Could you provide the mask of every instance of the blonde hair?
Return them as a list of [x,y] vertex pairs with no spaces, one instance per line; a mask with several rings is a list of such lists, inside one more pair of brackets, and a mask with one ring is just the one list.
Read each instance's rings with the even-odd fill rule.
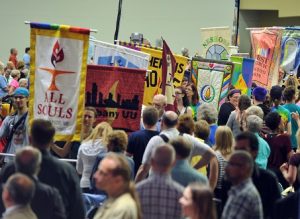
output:
[[101,138],[102,142],[105,144],[109,143],[108,142],[108,135],[112,133],[113,130],[110,124],[106,122],[102,122],[96,126],[93,130],[92,133],[83,141],[87,141],[92,140],[93,142],[97,139]]
[[220,151],[222,155],[228,155],[232,153],[233,141],[233,135],[231,129],[227,126],[219,126],[216,131],[215,138],[215,150],[219,150]]
[[11,71],[11,77],[14,78],[17,76],[20,77],[20,71],[15,69]]

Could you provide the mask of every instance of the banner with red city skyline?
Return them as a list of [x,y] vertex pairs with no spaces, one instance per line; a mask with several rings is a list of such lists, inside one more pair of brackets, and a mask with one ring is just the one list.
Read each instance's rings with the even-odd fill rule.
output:
[[85,83],[87,62],[88,43],[90,30],[82,28],[61,25],[37,23],[31,23],[31,38],[30,47],[31,45],[30,82],[29,115],[31,124],[33,119],[45,119],[51,121],[56,130],[55,140],[64,141],[81,141],[81,127],[83,115]]
[[127,132],[132,132],[140,129],[141,110],[143,101],[144,89],[144,85],[146,70],[117,67],[112,66],[88,65],[87,71],[86,90],[86,101],[85,106],[91,106],[96,108],[97,112],[97,123],[104,121],[109,122],[114,129],[121,129]]

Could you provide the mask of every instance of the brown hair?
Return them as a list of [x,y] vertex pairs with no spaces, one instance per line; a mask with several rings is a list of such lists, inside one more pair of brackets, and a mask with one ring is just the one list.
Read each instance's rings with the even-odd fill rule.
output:
[[193,134],[193,133],[195,129],[195,127],[194,122],[192,117],[186,114],[179,116],[178,121],[178,123],[177,128],[180,133],[182,133]]
[[88,111],[92,111],[94,113],[95,119],[97,116],[97,112],[95,108],[93,107],[88,106],[90,107],[84,107],[86,108],[84,110]]
[[140,219],[142,218],[140,202],[138,196],[136,192],[134,183],[131,181],[130,176],[131,171],[127,160],[126,159],[125,155],[121,154],[113,153],[108,153],[105,157],[105,159],[110,159],[115,161],[117,165],[116,164],[116,168],[112,169],[112,172],[111,172],[113,176],[120,176],[123,178],[124,182],[124,193],[129,193],[135,202],[137,207],[137,213],[138,219]]
[[206,140],[207,140],[210,134],[210,127],[208,123],[206,122],[208,121],[202,120],[198,120],[195,124],[195,128],[194,135],[199,138],[200,138],[205,141]]
[[210,187],[206,185],[202,185],[198,183],[193,183],[188,186],[190,188],[193,202],[194,208],[198,216],[198,218],[212,219],[216,219],[217,218],[216,213],[216,209],[215,204],[213,200],[213,193]]
[[195,84],[194,83],[190,83],[185,87],[189,87],[190,86],[192,88],[193,94],[191,101],[192,106],[193,105],[197,105],[199,102],[199,96],[197,88]]
[[110,151],[117,152],[121,152],[126,151],[128,142],[128,137],[125,131],[121,130],[113,130],[108,136],[108,150]]

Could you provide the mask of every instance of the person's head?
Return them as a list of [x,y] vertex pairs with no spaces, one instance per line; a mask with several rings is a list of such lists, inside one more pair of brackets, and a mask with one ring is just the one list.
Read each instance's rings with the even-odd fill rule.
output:
[[165,96],[161,94],[158,94],[153,97],[153,103],[152,103],[154,107],[158,110],[159,114],[159,116],[160,118],[163,114],[165,110],[165,108],[167,104],[167,100],[166,96]]
[[35,148],[30,146],[27,146],[17,150],[15,160],[14,162],[15,164],[16,171],[24,174],[30,177],[37,175],[40,169],[40,165],[42,160],[41,154],[39,150]]
[[217,150],[221,152],[221,154],[226,155],[228,155],[232,153],[233,145],[234,138],[231,129],[227,126],[219,126],[216,131],[215,138],[215,150]]
[[12,61],[8,61],[6,67],[7,69],[14,70],[15,69],[15,65],[14,64]]
[[263,87],[261,87],[257,86],[259,87],[254,88],[252,92],[252,96],[254,100],[255,103],[263,103],[265,101],[267,93],[267,90]]
[[11,77],[15,79],[16,80],[18,80],[20,77],[20,71],[16,69],[15,69],[11,71]]
[[119,193],[121,190],[122,194],[128,189],[130,181],[130,168],[125,156],[126,155],[113,153],[111,152],[106,155],[99,164],[98,169],[94,175],[96,188],[103,190],[108,193],[109,196],[114,196],[115,193]]
[[202,103],[198,109],[197,114],[197,119],[199,120],[203,120],[207,121],[209,125],[216,123],[218,115],[217,109],[216,108],[213,104],[209,103]]
[[187,96],[185,88],[181,87],[176,87],[175,90],[175,100],[178,102],[182,101],[183,106],[185,107],[189,106],[190,102],[189,104],[189,100]]
[[250,97],[249,97],[246,95],[241,95],[238,102],[238,107],[241,112],[245,111],[245,110],[251,106],[251,101]]
[[[290,86],[294,87],[295,91],[295,97],[297,100],[298,96],[299,90],[298,91],[299,87],[299,83],[298,79],[296,75],[289,75],[284,85],[284,87],[288,87]],[[299,67],[298,69],[300,69]]]
[[186,87],[185,91],[186,90],[187,97],[191,100],[191,104],[193,105],[197,105],[199,102],[199,95],[196,85],[193,83],[189,83]]
[[104,143],[103,144],[107,145],[108,141],[108,137],[113,131],[113,130],[110,124],[106,122],[101,122],[95,127],[90,135],[85,140],[85,141],[89,141],[90,140],[94,141],[98,139],[102,139],[100,140]]
[[184,77],[182,81],[181,86],[181,88],[182,86],[185,90],[187,86],[189,82],[189,81],[187,77]]
[[155,107],[151,106],[147,106],[147,108],[146,106],[142,113],[142,117],[143,123],[145,127],[146,128],[150,128],[155,126],[158,121],[159,117],[159,115],[158,111]]
[[170,172],[173,165],[175,161],[175,156],[176,154],[174,148],[169,144],[166,144],[162,145],[156,146],[152,152],[151,157],[151,166],[153,171],[159,173],[166,173]]
[[204,185],[197,183],[193,183],[187,186],[183,192],[183,196],[179,199],[179,203],[181,204],[183,215],[190,218],[216,219],[216,209],[213,200],[214,195],[210,187],[206,185]]
[[185,114],[179,116],[178,121],[177,128],[180,133],[185,133],[190,134],[192,135],[194,131],[195,127],[193,118],[189,115]]
[[17,69],[20,71],[24,69],[25,68],[25,64],[24,61],[21,60],[17,62],[16,70]]
[[266,126],[272,130],[272,131],[276,131],[276,130],[280,129],[281,125],[281,116],[277,113],[279,112],[271,112],[267,114],[265,118],[265,122]]
[[289,103],[290,103],[296,100],[296,94],[295,87],[291,86],[289,86],[285,88],[283,92],[283,96],[286,102],[287,101]]
[[122,152],[126,151],[128,143],[128,137],[125,131],[121,130],[113,130],[108,136],[108,141],[107,148],[108,146],[108,151],[115,152]]
[[178,120],[178,116],[175,112],[171,111],[167,111],[163,114],[162,119],[162,121],[161,126],[162,124],[162,130],[173,128],[175,128],[177,124]]
[[32,146],[41,150],[49,148],[51,143],[53,143],[53,139],[55,134],[55,129],[50,121],[42,119],[34,119],[31,125],[30,132],[30,138],[31,144]]
[[177,136],[176,138],[172,139],[170,143],[173,147],[175,150],[176,154],[176,158],[180,160],[185,159],[187,159],[189,157],[193,144],[192,146],[192,142],[191,142],[183,137],[184,136]]
[[22,87],[18,87],[14,92],[13,94],[14,104],[15,107],[17,111],[22,110],[25,108],[27,108],[28,99],[29,95],[29,93],[28,89]]
[[272,102],[273,102],[275,106],[278,106],[281,102],[282,98],[282,94],[283,88],[281,86],[277,85],[274,86],[273,85],[270,91],[270,98]]
[[263,120],[259,117],[255,115],[251,115],[246,118],[246,129],[250,132],[255,133],[259,133],[263,125]]
[[9,78],[12,70],[6,67],[4,69],[4,76],[7,78]]
[[238,102],[241,95],[241,91],[238,89],[233,89],[229,91],[227,97],[227,98],[230,103],[236,107],[238,106]]
[[225,169],[225,176],[233,185],[237,185],[244,181],[245,180],[250,178],[252,174],[254,165],[253,159],[249,153],[249,152],[241,150],[236,150],[238,151],[234,151],[229,160]]
[[189,50],[186,48],[184,46],[181,50],[181,52],[182,56],[189,57]]
[[210,127],[208,123],[204,120],[197,120],[199,121],[195,122],[195,129],[194,133],[195,137],[199,138],[205,141],[207,140],[210,134]]
[[11,176],[8,179],[3,188],[2,197],[3,202],[6,208],[11,207],[17,205],[22,205],[22,206],[26,205],[30,203],[33,197],[35,190],[35,185],[33,181],[27,176],[23,174],[19,173],[16,173]]
[[246,151],[251,154],[252,158],[255,159],[257,155],[259,147],[259,144],[258,139],[254,133],[247,131],[239,134],[235,137],[235,145],[234,149],[237,150],[242,150]]
[[3,75],[5,70],[5,67],[4,62],[3,64],[0,60],[0,75]]
[[246,117],[250,116],[251,115],[255,115],[261,118],[262,120],[264,116],[264,113],[261,107],[254,105],[253,105],[251,106],[247,109],[246,108],[245,114],[246,112]]
[[17,49],[15,48],[11,48],[10,50],[10,54],[13,55],[17,55],[18,53]]
[[24,78],[21,78],[19,81],[19,87],[28,88],[28,79]]
[[87,107],[84,109],[83,120],[83,125],[87,128],[92,128],[96,120],[97,114],[97,112],[95,108],[93,107]]
[[30,47],[26,47],[25,49],[25,53],[28,53],[29,55]]

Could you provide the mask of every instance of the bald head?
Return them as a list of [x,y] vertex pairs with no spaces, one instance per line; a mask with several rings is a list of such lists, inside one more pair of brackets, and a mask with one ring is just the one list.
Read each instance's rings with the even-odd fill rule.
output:
[[165,96],[161,94],[158,94],[154,96],[153,99],[153,106],[157,109],[159,113],[159,117],[161,117],[163,115],[165,108],[167,104],[167,100],[166,96]]
[[164,144],[166,145],[161,145],[156,147],[153,151],[151,155],[152,163],[152,167],[154,171],[161,172],[168,172],[172,166],[175,160],[175,152],[174,148],[170,145],[168,144]]
[[164,129],[172,128],[176,127],[178,119],[178,115],[174,112],[172,111],[169,111],[165,112],[162,118],[162,122],[164,126]]
[[41,154],[39,150],[30,146],[27,146],[22,148],[17,151],[15,161],[15,165],[17,172],[19,172],[25,174],[29,176],[32,176],[37,174],[40,168],[41,160]]

